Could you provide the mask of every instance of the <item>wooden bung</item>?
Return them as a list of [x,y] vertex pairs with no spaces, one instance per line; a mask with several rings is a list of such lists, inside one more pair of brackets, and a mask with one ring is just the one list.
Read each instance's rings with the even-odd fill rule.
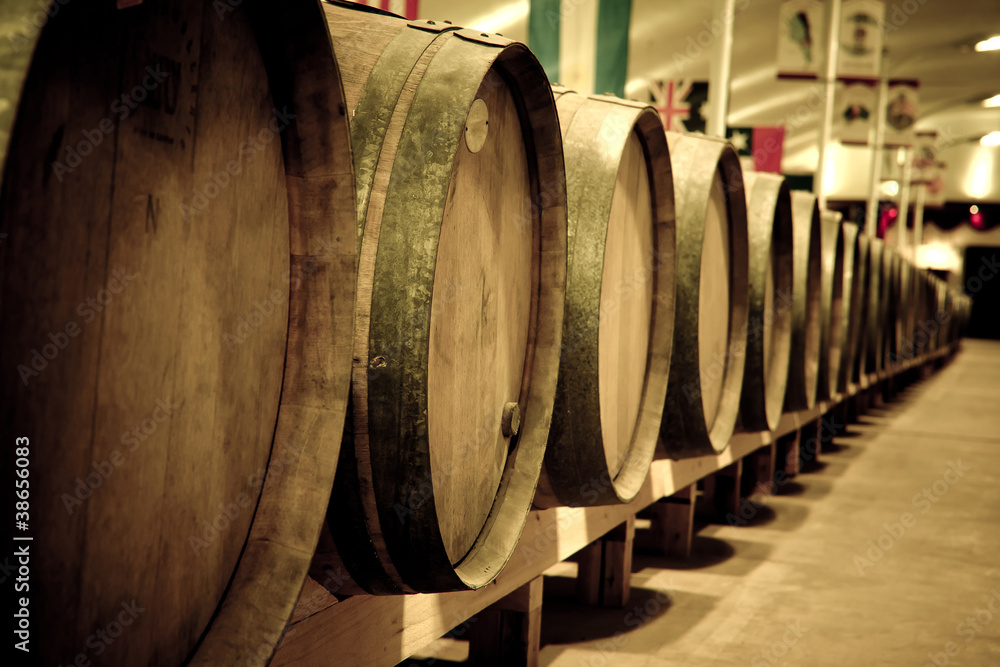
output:
[[645,481],[654,454],[666,392],[673,333],[674,281],[674,207],[672,178],[665,134],[658,115],[651,107],[606,96],[584,96],[557,86],[554,90],[560,119],[567,172],[569,251],[562,358],[555,409],[543,472],[534,501],[535,507],[570,506],[627,503],[633,499]]
[[348,582],[375,594],[476,589],[491,583],[510,558],[526,521],[542,465],[553,410],[562,334],[566,273],[566,208],[565,175],[557,112],[545,72],[524,44],[445,23],[403,20],[351,3],[326,3],[326,23],[343,73],[357,178],[357,227],[360,252],[351,411],[327,518],[329,533],[317,549],[311,576],[333,593],[344,594]]
[[822,263],[820,360],[818,376],[817,400],[829,400],[837,394],[839,376],[843,350],[844,304],[845,238],[839,212],[823,211],[821,215],[821,245]]
[[[33,656],[44,664],[78,664],[95,630],[125,624],[123,639],[102,646],[101,662],[120,665],[241,664],[269,659],[286,626],[306,577],[333,481],[349,389],[356,253],[349,136],[338,69],[316,2],[288,2],[277,12],[267,3],[248,0],[237,7],[201,0],[173,0],[117,9],[114,3],[56,3],[40,34],[20,98],[9,86],[1,92],[17,106],[0,202],[2,269],[0,340],[4,442],[30,439],[30,528],[24,534],[33,536],[31,606]],[[13,475],[14,448],[3,447],[4,475]]]
[[678,281],[673,343],[666,404],[660,431],[661,441],[670,458],[683,458],[721,452],[727,447],[737,421],[745,360],[748,318],[748,236],[746,198],[738,156],[726,141],[699,136],[667,132],[675,191],[677,255],[676,270]]
[[791,191],[794,234],[794,267],[792,340],[788,384],[786,391],[785,409],[789,411],[811,409],[815,404],[818,384],[822,320],[821,316],[821,286],[822,272],[821,249],[821,220],[816,197],[810,193],[802,191]]
[[749,301],[746,362],[740,404],[740,425],[746,431],[768,431],[776,428],[781,417],[787,381],[791,340],[793,257],[793,240],[791,202],[789,188],[784,178],[774,174],[746,172],[744,178],[747,200],[749,251]]

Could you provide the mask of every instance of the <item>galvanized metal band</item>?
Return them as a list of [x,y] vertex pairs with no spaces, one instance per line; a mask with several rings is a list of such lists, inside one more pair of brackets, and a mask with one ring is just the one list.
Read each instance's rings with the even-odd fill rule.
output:
[[397,102],[405,84],[415,66],[428,47],[445,34],[460,28],[449,25],[434,31],[423,29],[404,29],[391,41],[376,63],[361,92],[357,106],[349,120],[354,160],[357,198],[358,232],[358,246],[360,251],[372,189],[386,133],[397,107]]
[[[466,117],[477,92],[500,50],[474,42],[454,39],[445,43],[427,68],[417,88],[402,131],[388,187],[372,287],[372,309],[368,357],[385,356],[387,364],[368,376],[369,413],[378,417],[369,420],[369,443],[373,469],[380,471],[372,480],[385,542],[402,577],[420,590],[460,589],[466,587],[454,572],[439,530],[434,496],[426,491],[432,475],[427,419],[427,377],[430,336],[431,301],[438,243],[452,175],[453,164],[462,139]],[[395,514],[398,507],[409,508],[404,522]],[[403,331],[409,337],[404,345],[396,345]],[[412,496],[425,500],[421,504],[410,503]]]
[[577,95],[564,95],[559,100],[560,124],[563,129],[568,199],[568,262],[562,360],[557,391],[558,409],[554,415],[548,455],[553,464],[546,467],[557,496],[564,504],[579,504],[581,486],[587,485],[588,496],[598,495],[593,504],[620,503],[611,481],[614,475],[608,468],[604,450],[600,415],[598,342],[605,243],[610,221],[611,207],[621,160],[638,114],[636,110],[612,105]]
[[[781,176],[759,173],[746,176],[748,205],[749,279],[747,350],[741,401],[741,422],[744,430],[771,430],[775,428],[782,412],[788,369],[791,340],[790,307],[784,299],[790,299],[792,291],[792,237],[790,196],[787,184]],[[772,269],[774,280],[773,290],[778,294],[773,304],[774,312],[766,312],[767,267],[774,255]],[[765,339],[777,335],[770,358],[765,353]]]
[[[737,341],[744,337],[748,309],[747,260],[748,246],[745,196],[738,157],[725,141],[667,132],[675,183],[682,182],[675,190],[677,217],[676,224],[677,244],[676,271],[683,281],[677,288],[674,346],[671,358],[667,396],[660,434],[671,457],[680,458],[717,453],[724,450],[735,428],[745,362],[745,348],[741,350]],[[724,370],[723,387],[716,418],[708,425],[701,397],[700,356],[698,327],[704,228],[710,191],[717,171],[721,171],[730,231],[730,286],[729,349]]]

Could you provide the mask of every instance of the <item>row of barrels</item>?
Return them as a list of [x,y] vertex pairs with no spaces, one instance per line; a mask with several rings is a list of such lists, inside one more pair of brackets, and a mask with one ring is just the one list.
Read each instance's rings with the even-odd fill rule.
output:
[[36,655],[49,664],[250,664],[267,662],[281,637],[308,573],[336,594],[355,588],[378,594],[467,590],[488,585],[511,557],[531,508],[625,503],[640,491],[658,447],[674,459],[723,451],[735,430],[773,430],[784,411],[806,409],[907,358],[947,346],[959,337],[969,302],[877,240],[869,239],[775,175],[743,173],[734,150],[725,141],[664,132],[656,111],[641,104],[554,87],[523,44],[443,22],[406,21],[350,3],[289,2],[279,12],[259,1],[165,0],[127,8],[54,2],[39,20],[34,1],[9,9],[29,27],[0,58],[0,139],[5,143],[0,201],[0,316],[5,480],[17,484],[24,512],[5,521],[8,534],[32,535],[30,620],[21,622]]

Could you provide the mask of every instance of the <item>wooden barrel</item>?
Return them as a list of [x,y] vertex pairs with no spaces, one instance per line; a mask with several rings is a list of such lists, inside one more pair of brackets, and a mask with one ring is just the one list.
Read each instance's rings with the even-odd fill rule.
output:
[[851,370],[851,383],[859,384],[867,374],[868,316],[870,293],[871,238],[858,230],[858,252],[856,258],[852,289],[852,303],[856,303],[857,318],[852,324],[852,331],[851,340],[853,359]]
[[[40,35],[19,103],[14,126],[0,199],[3,240],[0,353],[3,376],[3,468],[8,480],[16,469],[30,471],[28,526],[15,532],[31,538],[30,649],[40,664],[244,664],[268,659],[286,626],[305,579],[333,481],[349,390],[355,261],[352,163],[340,78],[317,4],[290,1],[278,13],[261,1],[225,7],[224,22],[209,0],[174,0],[117,9],[114,3],[55,3]],[[25,445],[15,459],[15,436]]]
[[665,397],[673,334],[674,282],[674,201],[670,162],[663,126],[656,111],[649,106],[604,96],[583,96],[563,88],[554,88],[566,161],[568,232],[573,242],[569,250],[562,355],[555,407],[542,475],[534,502],[536,506],[616,504],[632,501],[646,479],[656,445]]
[[898,355],[901,361],[908,361],[914,358],[916,353],[915,340],[915,328],[917,320],[916,309],[917,288],[915,280],[915,266],[905,257],[901,257],[900,270],[900,309],[899,313],[900,339],[901,344]]
[[406,21],[345,3],[323,5],[343,76],[355,158],[360,253],[351,412],[328,514],[332,541],[322,541],[314,560],[314,578],[328,585],[341,562],[354,582],[374,594],[478,589],[493,580],[509,559],[526,521],[542,465],[556,390],[565,297],[566,259],[566,209],[565,174],[556,106],[544,71],[524,44],[442,23]]
[[785,400],[785,409],[790,411],[809,409],[815,405],[818,383],[822,319],[821,306],[822,267],[821,254],[821,220],[816,197],[810,193],[801,191],[791,191],[794,241],[793,312],[790,362],[788,383]]
[[933,318],[933,312],[928,302],[928,271],[923,268],[915,268],[913,275],[914,322],[913,331],[913,347],[915,356],[920,357],[927,353],[928,349],[929,338],[926,330],[928,322]]
[[844,308],[845,238],[839,212],[823,211],[821,215],[821,246],[822,266],[821,289],[821,328],[817,394],[817,400],[829,400],[837,393],[843,350]]
[[884,250],[882,288],[884,328],[883,368],[888,371],[893,371],[900,361],[903,341],[902,311],[901,256],[895,247],[886,245]]
[[785,179],[774,174],[748,172],[743,174],[746,193],[749,248],[749,290],[746,358],[740,404],[740,422],[743,429],[749,431],[775,430],[781,417],[787,381],[791,338],[792,254],[792,218],[790,193]]
[[885,271],[883,265],[885,243],[882,239],[870,238],[869,254],[868,291],[866,322],[867,334],[866,338],[865,369],[866,374],[879,373],[883,370],[885,330],[884,305],[885,307],[884,282]]
[[837,383],[837,392],[846,393],[855,379],[856,356],[858,338],[863,314],[863,303],[861,294],[863,275],[863,259],[858,226],[844,221],[842,225],[844,241],[843,284],[842,291],[843,295],[842,346],[841,361]]
[[677,275],[678,281],[674,335],[666,405],[660,433],[669,456],[680,458],[720,452],[727,447],[737,421],[744,369],[748,314],[748,247],[747,212],[742,173],[736,153],[727,142],[706,137],[668,132],[676,203]]

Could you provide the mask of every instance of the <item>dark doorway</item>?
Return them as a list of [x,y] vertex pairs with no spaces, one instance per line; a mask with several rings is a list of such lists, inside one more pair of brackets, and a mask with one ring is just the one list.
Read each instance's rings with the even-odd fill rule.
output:
[[967,337],[1000,339],[1000,247],[968,247],[965,252],[964,275],[963,285],[965,293],[972,297],[973,304]]

